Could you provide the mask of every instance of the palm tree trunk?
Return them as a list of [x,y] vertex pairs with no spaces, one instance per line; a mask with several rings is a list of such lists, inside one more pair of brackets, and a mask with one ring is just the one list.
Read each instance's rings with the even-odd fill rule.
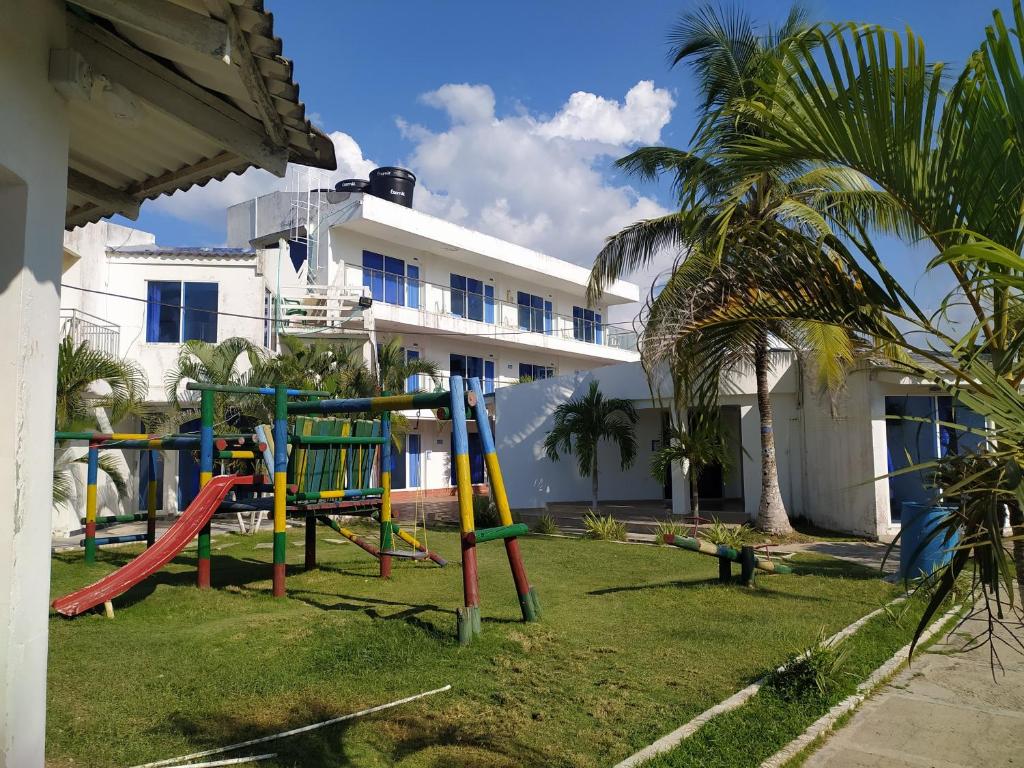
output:
[[598,509],[598,488],[599,484],[598,477],[598,464],[596,455],[596,451],[592,464],[591,478],[592,482],[592,512],[597,515]]
[[763,331],[755,346],[754,357],[757,392],[757,399],[760,421],[761,463],[761,494],[757,520],[757,529],[774,534],[787,534],[793,531],[780,493],[773,424],[773,416],[768,382],[769,364],[768,333]]
[[698,473],[694,470],[692,460],[690,466],[690,470],[688,474],[690,490],[690,509],[691,515],[696,519],[699,515],[699,480]]

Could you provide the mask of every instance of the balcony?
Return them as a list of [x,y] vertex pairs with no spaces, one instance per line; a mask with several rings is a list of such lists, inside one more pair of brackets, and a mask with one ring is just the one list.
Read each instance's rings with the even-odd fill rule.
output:
[[366,339],[364,309],[358,301],[369,292],[359,287],[308,285],[282,289],[279,299],[267,313],[273,317],[276,333],[267,334],[272,338],[279,334],[336,339],[341,338]]
[[362,285],[374,295],[374,315],[377,329],[418,330],[427,335],[432,330],[447,333],[463,333],[506,346],[530,345],[553,349],[562,353],[582,357],[596,357],[625,361],[637,360],[637,337],[635,332],[588,319],[557,314],[540,307],[528,306],[420,280],[367,268],[347,267],[345,276],[349,285]]
[[119,343],[120,329],[118,325],[109,322],[101,318],[77,309],[61,309],[60,314],[60,330],[61,338],[71,337],[76,345],[83,343],[96,350],[116,357],[120,356]]

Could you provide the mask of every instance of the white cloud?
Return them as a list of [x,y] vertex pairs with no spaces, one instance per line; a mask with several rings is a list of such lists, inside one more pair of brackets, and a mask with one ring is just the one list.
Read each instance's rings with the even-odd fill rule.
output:
[[[658,202],[623,183],[608,180],[612,161],[640,143],[657,143],[675,105],[670,93],[644,80],[630,89],[622,101],[582,92],[573,93],[552,118],[546,118],[521,110],[510,116],[497,116],[493,91],[487,85],[446,85],[421,97],[421,101],[447,113],[449,126],[439,131],[398,121],[404,137],[414,145],[406,164],[417,172],[416,208],[588,267],[607,236],[638,219],[659,216],[666,212]],[[655,275],[672,262],[669,254],[663,261],[635,276],[645,292]],[[620,318],[635,312],[636,307],[615,314]]]
[[654,143],[659,140],[661,130],[669,121],[675,102],[668,90],[656,88],[651,80],[639,82],[628,91],[623,104],[588,92],[574,92],[569,100],[553,118],[538,126],[539,135],[551,138],[561,137],[579,140],[604,142],[618,146],[641,142]]
[[[626,183],[609,179],[612,161],[639,144],[657,143],[675,105],[671,93],[643,80],[631,88],[621,100],[587,92],[573,93],[550,118],[519,107],[510,115],[497,115],[494,90],[483,84],[447,84],[420,97],[420,101],[445,113],[448,127],[433,129],[399,120],[397,126],[412,148],[403,163],[418,175],[415,208],[588,267],[607,236],[638,219],[659,216],[666,212],[655,199],[643,195]],[[152,207],[186,221],[197,221],[210,226],[223,226],[225,207],[276,189],[288,189],[287,182],[264,171],[254,170],[156,201]],[[352,136],[338,131],[331,133],[340,168],[323,181],[330,185],[343,178],[365,177],[375,166]],[[653,277],[672,261],[669,255],[664,260],[634,277],[645,292]]]

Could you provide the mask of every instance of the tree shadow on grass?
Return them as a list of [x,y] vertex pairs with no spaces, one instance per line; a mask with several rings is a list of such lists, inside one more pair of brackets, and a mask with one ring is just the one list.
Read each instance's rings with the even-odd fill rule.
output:
[[[441,704],[424,714],[402,714],[400,708],[326,726],[313,731],[289,736],[210,756],[208,760],[227,759],[270,752],[278,754],[273,764],[302,766],[306,768],[334,768],[363,765],[369,756],[366,749],[355,748],[352,727],[364,720],[376,720],[385,727],[380,730],[391,743],[375,738],[371,750],[381,755],[388,764],[397,764],[426,750],[446,747],[444,757],[426,764],[437,766],[472,766],[551,765],[550,757],[516,738],[512,729],[489,731],[476,721],[453,719]],[[386,702],[367,702],[342,712],[317,701],[304,706],[292,707],[288,718],[268,727],[265,720],[243,712],[217,713],[215,717],[191,717],[179,712],[162,721],[153,731],[189,737],[194,752],[238,743],[336,718],[355,710]],[[495,759],[480,762],[481,752],[492,754]],[[393,698],[397,699],[409,693],[396,691]],[[466,755],[452,754],[452,750],[465,751]]]
[[772,590],[758,589],[756,579],[753,587],[744,587],[735,579],[730,583],[720,583],[716,577],[706,579],[682,580],[637,584],[628,586],[610,587],[587,592],[587,596],[600,596],[617,593],[692,587],[711,587],[726,590],[740,590],[743,595],[757,598],[770,599],[777,599],[781,598],[809,602],[819,602],[827,599],[826,597],[794,593],[774,588],[774,583]]
[[819,559],[809,560],[790,560],[785,562],[793,569],[795,575],[804,576],[816,576],[830,578],[841,578],[857,580],[880,580],[884,574],[876,567],[868,566],[828,556],[823,556]]

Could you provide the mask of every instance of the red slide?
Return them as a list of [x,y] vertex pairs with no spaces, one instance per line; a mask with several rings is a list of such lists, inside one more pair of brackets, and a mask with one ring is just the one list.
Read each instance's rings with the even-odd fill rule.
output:
[[230,490],[237,485],[252,484],[253,476],[225,475],[215,477],[203,488],[181,516],[156,542],[128,564],[93,584],[53,602],[53,607],[58,613],[70,617],[79,614],[116,597],[156,572],[181,552],[202,529],[217,510]]

